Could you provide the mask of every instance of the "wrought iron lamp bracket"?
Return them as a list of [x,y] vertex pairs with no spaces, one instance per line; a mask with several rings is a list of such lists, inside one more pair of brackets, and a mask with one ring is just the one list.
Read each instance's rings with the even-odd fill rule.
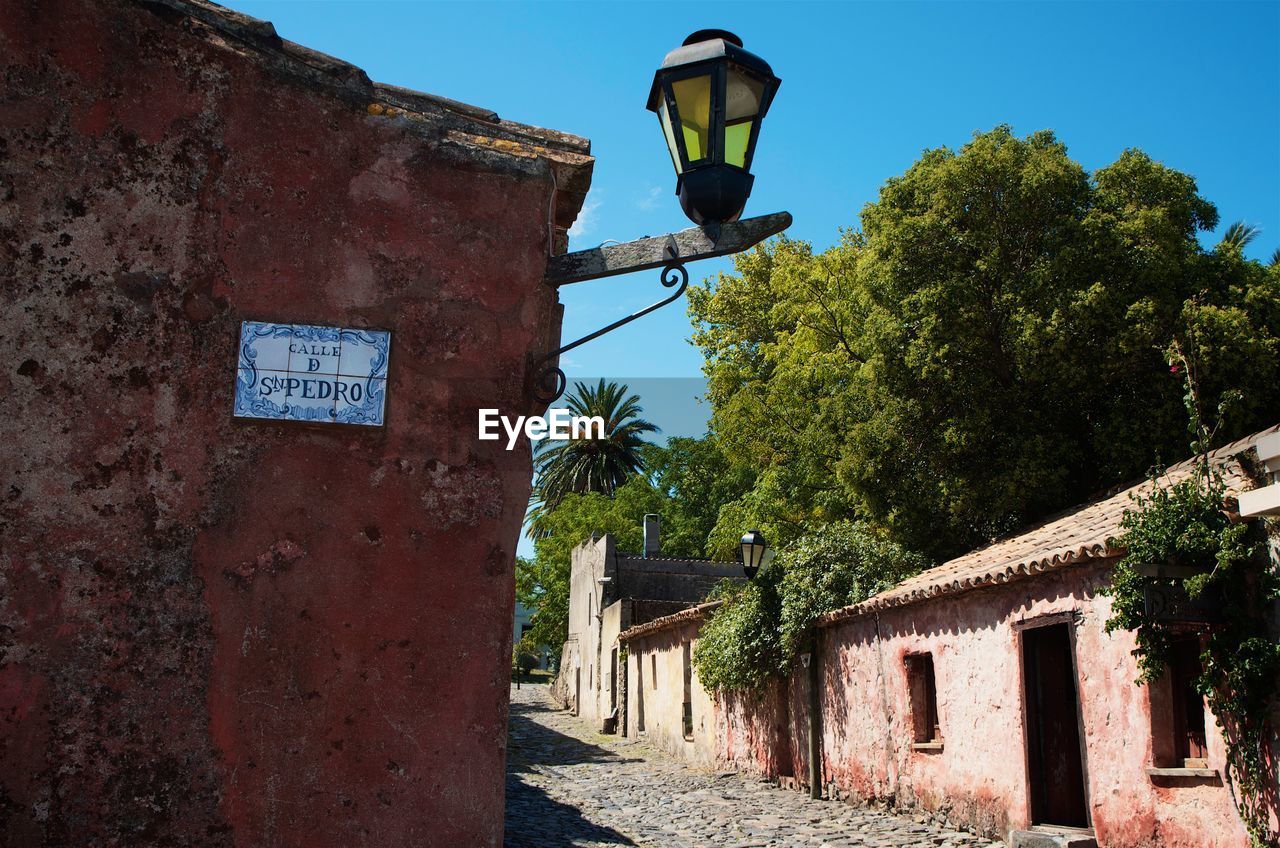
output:
[[545,404],[554,403],[564,392],[567,385],[567,378],[564,372],[558,365],[558,358],[565,353],[631,322],[679,299],[686,290],[689,282],[689,275],[681,259],[675,236],[668,234],[664,252],[666,260],[660,271],[660,282],[665,288],[677,287],[672,294],[632,314],[557,349],[543,358],[534,385],[534,394],[538,401]]

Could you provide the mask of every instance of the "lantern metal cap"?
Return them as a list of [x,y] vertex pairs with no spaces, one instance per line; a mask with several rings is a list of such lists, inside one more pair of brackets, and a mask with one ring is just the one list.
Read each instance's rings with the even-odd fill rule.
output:
[[724,30],[714,29],[698,30],[686,38],[682,46],[668,53],[654,79],[646,107],[650,111],[657,111],[661,89],[660,80],[663,71],[679,66],[692,65],[702,62],[725,58],[749,70],[776,80],[775,86],[781,82],[773,73],[771,66],[762,58],[744,49],[742,40],[734,34]]
[[725,30],[717,29],[705,29],[694,32],[684,40],[683,45],[686,46],[718,38],[731,43],[739,47],[743,46],[742,40],[734,34]]

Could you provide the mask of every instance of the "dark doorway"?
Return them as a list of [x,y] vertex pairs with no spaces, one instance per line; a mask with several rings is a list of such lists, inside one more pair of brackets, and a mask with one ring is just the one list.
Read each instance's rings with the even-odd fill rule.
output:
[[618,678],[619,674],[618,663],[618,648],[611,649],[610,664],[611,673],[610,678],[610,708],[611,712],[616,710],[618,706]]
[[581,701],[581,670],[579,666],[575,671],[575,690],[573,715],[580,715]]
[[636,717],[637,732],[641,733],[645,733],[644,691],[643,672],[643,667],[642,656],[636,655],[636,704],[637,708]]
[[1089,826],[1085,787],[1085,775],[1081,745],[1076,678],[1069,624],[1057,624],[1022,631],[1027,729],[1028,759],[1033,823],[1083,828]]

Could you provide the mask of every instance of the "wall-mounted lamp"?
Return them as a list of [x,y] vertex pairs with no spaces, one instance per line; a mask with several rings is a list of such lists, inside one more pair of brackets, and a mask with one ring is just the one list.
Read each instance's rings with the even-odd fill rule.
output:
[[792,218],[786,211],[739,221],[754,182],[750,170],[762,122],[780,82],[766,61],[743,49],[740,38],[722,30],[702,30],[686,38],[684,45],[668,54],[653,80],[647,107],[658,114],[677,175],[677,193],[686,215],[700,226],[672,234],[571,253],[550,258],[544,278],[549,285],[556,286],[661,267],[661,283],[674,293],[637,312],[545,355],[534,375],[534,396],[549,405],[563,394],[568,380],[557,364],[559,356],[680,298],[689,283],[686,262],[738,253],[789,227]]
[[744,573],[748,579],[754,579],[761,568],[765,563],[765,555],[767,544],[763,535],[757,530],[753,529],[744,534],[740,541],[740,560],[742,564]]
[[647,107],[658,115],[677,175],[677,193],[686,215],[698,225],[717,225],[739,219],[754,183],[750,170],[763,119],[781,82],[766,61],[744,49],[741,39],[727,31],[711,29],[695,32],[678,48],[667,55],[652,84]]

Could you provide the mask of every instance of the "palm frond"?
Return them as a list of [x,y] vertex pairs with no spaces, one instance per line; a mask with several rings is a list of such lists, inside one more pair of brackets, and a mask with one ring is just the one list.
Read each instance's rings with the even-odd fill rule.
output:
[[1247,245],[1255,239],[1261,232],[1261,228],[1255,225],[1250,225],[1243,221],[1238,221],[1229,225],[1216,249],[1223,252],[1230,252],[1241,253]]
[[566,407],[574,416],[599,417],[604,421],[603,438],[585,437],[543,444],[535,455],[535,483],[526,518],[526,534],[534,539],[545,532],[545,517],[569,494],[597,492],[610,497],[630,476],[643,471],[643,451],[650,443],[643,438],[643,434],[660,432],[657,426],[639,417],[643,412],[639,396],[628,392],[628,386],[602,380],[595,386],[575,382],[572,392],[566,400]]

